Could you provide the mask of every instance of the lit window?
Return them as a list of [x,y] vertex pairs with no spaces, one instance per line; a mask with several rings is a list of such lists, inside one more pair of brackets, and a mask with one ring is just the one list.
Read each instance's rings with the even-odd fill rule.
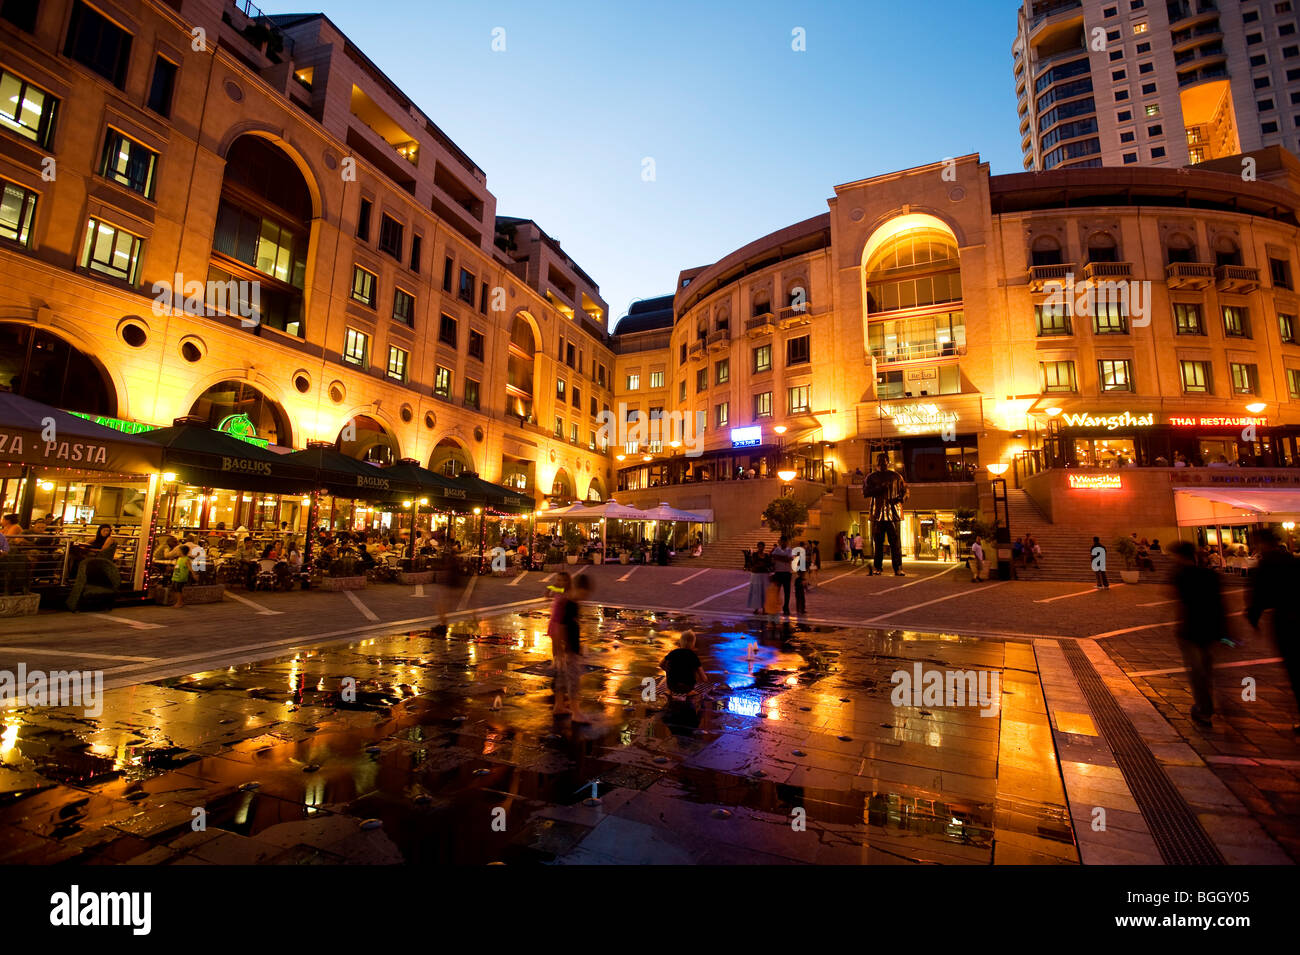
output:
[[345,343],[342,357],[345,362],[366,368],[368,362],[368,354],[369,336],[355,329],[347,328],[345,336]]
[[13,183],[4,181],[3,189],[0,193],[0,238],[26,246],[29,242],[37,199],[36,194]]
[[354,266],[354,271],[351,295],[352,299],[372,308],[375,304],[376,288],[377,277],[372,273],[358,266]]
[[443,366],[437,366],[434,379],[434,395],[445,400],[450,400],[452,391],[452,374],[451,370]]
[[133,284],[137,283],[143,242],[140,237],[92,217],[88,222],[86,238],[81,261],[82,266],[92,271]]
[[41,148],[48,148],[52,137],[56,112],[59,100],[47,92],[4,70],[0,70],[0,127],[7,129],[33,142]]
[[389,346],[387,373],[389,378],[402,382],[406,382],[408,355],[406,351],[395,346]]

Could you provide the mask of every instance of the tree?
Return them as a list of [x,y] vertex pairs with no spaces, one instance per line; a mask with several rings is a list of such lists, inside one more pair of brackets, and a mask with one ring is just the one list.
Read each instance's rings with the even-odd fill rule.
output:
[[788,537],[793,537],[797,528],[808,521],[808,507],[794,498],[783,496],[770,501],[762,515],[768,525],[779,533]]

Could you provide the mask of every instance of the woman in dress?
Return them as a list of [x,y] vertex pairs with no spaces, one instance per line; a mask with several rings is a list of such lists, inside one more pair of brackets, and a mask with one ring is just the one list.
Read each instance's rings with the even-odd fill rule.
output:
[[764,613],[766,590],[773,567],[771,558],[765,549],[765,542],[759,540],[751,556],[750,563],[751,578],[747,601],[747,606],[755,615]]

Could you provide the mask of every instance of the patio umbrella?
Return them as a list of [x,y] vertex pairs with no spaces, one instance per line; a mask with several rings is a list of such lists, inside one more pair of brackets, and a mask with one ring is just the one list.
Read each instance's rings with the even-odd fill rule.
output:
[[[0,392],[0,464],[14,464],[137,474],[153,473],[161,466],[162,452],[156,445],[84,418],[10,392]],[[45,441],[46,435],[52,435],[53,440]]]

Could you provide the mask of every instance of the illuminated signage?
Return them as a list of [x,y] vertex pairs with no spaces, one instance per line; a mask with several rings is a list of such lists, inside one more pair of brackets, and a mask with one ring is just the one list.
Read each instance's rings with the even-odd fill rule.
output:
[[752,427],[732,428],[730,434],[733,448],[760,446],[762,442],[762,430],[760,426],[750,426]]
[[1069,474],[1068,479],[1068,487],[1075,489],[1117,489],[1122,488],[1121,478],[1120,474]]
[[136,434],[156,430],[156,426],[100,415],[94,415],[86,413],[71,411],[69,413],[102,426],[128,434]]
[[886,405],[879,409],[880,416],[892,418],[897,430],[904,433],[917,434],[942,431],[949,426],[955,425],[959,418],[957,412],[942,408],[932,403],[919,403],[908,405]]
[[1073,428],[1102,428],[1109,431],[1125,428],[1152,427],[1155,423],[1154,413],[1135,415],[1128,411],[1116,414],[1098,415],[1086,413],[1067,413],[1062,415],[1066,426]]
[[1265,417],[1241,416],[1170,416],[1170,425],[1178,427],[1262,427],[1267,426],[1269,420]]

